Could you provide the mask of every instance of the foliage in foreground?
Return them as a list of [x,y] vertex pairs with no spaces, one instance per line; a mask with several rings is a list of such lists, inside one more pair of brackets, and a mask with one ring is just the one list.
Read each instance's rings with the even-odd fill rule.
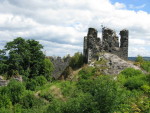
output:
[[[47,84],[45,84],[39,93],[31,91],[25,89],[25,84],[15,81],[11,81],[7,87],[0,87],[0,111],[6,112],[25,113],[109,113],[136,112],[149,113],[150,108],[149,107],[150,102],[149,95],[149,83],[148,79],[150,75],[143,74],[141,71],[132,69],[130,68],[123,71],[117,81],[112,78],[114,77],[101,75],[99,76],[94,76],[94,69],[88,70],[88,68],[79,71],[79,81],[57,81]],[[142,84],[132,82],[132,85],[129,81],[132,79],[136,79],[136,81],[142,80]],[[88,76],[86,79],[82,74],[87,74]],[[38,84],[43,84],[43,82],[39,81]],[[57,97],[61,95],[61,99]]]
[[[0,74],[6,74],[8,78],[9,76],[18,75],[22,74],[24,79],[23,83],[13,80],[7,85],[9,86],[0,87],[0,113],[136,113],[150,113],[150,97],[149,99],[150,91],[150,73],[145,74],[139,70],[137,70],[130,68],[124,70],[118,76],[116,81],[113,76],[105,75],[101,75],[101,73],[97,71],[97,67],[84,67],[79,71],[78,75],[78,81],[57,81],[47,82],[52,79],[50,75],[53,68],[51,62],[47,59],[43,58],[43,52],[41,55],[41,45],[37,42],[33,40],[29,40],[27,41],[21,38],[17,38],[17,39],[7,44],[6,48],[9,52],[10,58],[5,55],[6,51],[2,50],[0,52],[0,58],[3,60],[0,60]],[[78,53],[72,58],[71,67],[74,69],[81,67],[83,65],[82,54]],[[142,60],[140,56],[136,61],[145,71],[150,72],[149,68],[150,62]],[[31,55],[33,57],[35,54],[41,58],[37,60],[33,58],[30,62]],[[39,51],[33,51],[31,47]],[[26,59],[24,55],[29,55]],[[26,47],[29,48],[25,51],[24,51]],[[11,68],[12,64],[15,67]],[[7,64],[9,60],[10,64]]]

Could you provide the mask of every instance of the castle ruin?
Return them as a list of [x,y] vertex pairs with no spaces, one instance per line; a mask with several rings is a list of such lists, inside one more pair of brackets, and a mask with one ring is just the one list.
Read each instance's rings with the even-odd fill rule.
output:
[[92,61],[92,59],[98,59],[98,53],[103,52],[108,52],[116,55],[126,60],[128,59],[128,37],[129,33],[128,30],[125,29],[120,31],[120,40],[119,42],[119,38],[116,34],[116,32],[108,28],[104,27],[102,29],[102,38],[101,40],[98,36],[98,32],[97,30],[93,28],[89,28],[88,31],[87,37],[86,35],[84,38],[84,45],[83,49],[84,47],[83,53],[85,58],[85,62],[88,63]]

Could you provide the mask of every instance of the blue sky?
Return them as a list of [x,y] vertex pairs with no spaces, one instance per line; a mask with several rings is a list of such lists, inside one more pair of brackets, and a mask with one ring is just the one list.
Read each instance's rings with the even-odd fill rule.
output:
[[115,4],[117,2],[125,4],[127,9],[137,11],[142,10],[147,12],[150,13],[150,1],[148,0],[110,0],[112,4]]
[[119,31],[125,28],[129,30],[129,56],[135,56],[139,55],[144,56],[150,56],[150,7],[149,9],[150,3],[148,0],[29,0],[0,0],[0,49],[2,49],[6,42],[11,41],[17,37],[22,37],[26,39],[34,39],[40,42],[44,47],[43,51],[46,51],[46,56],[65,56],[67,53],[72,55],[76,52],[83,52],[83,38],[87,35],[88,27],[93,27],[97,29],[99,33],[99,37],[101,37],[101,27],[102,23],[105,27],[108,27],[115,30],[119,37]]

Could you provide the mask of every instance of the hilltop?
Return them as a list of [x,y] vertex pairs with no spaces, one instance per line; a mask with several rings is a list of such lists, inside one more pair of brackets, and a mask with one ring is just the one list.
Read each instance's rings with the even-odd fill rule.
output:
[[[144,61],[142,57],[138,56],[135,62],[128,61],[122,58],[117,55],[110,52],[100,52],[86,64],[84,60],[85,56],[81,53],[76,53],[71,58],[68,54],[65,58],[59,58],[54,59],[49,57],[44,56],[41,50],[43,46],[38,42],[34,40],[25,40],[22,38],[18,38],[13,41],[6,44],[5,49],[0,51],[1,62],[0,63],[0,73],[2,77],[0,77],[1,81],[5,81],[8,83],[3,85],[5,86],[0,87],[0,112],[3,113],[94,113],[135,112],[141,112],[148,113],[150,109],[149,105],[150,83],[150,61]],[[9,57],[5,56],[8,51]],[[54,72],[56,76],[54,76]]]

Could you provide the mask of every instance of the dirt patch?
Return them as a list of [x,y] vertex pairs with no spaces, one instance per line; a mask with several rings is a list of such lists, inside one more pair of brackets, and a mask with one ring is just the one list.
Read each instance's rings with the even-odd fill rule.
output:
[[57,87],[54,85],[50,87],[50,90],[53,96],[58,99],[65,101],[66,100],[62,94],[61,89]]

